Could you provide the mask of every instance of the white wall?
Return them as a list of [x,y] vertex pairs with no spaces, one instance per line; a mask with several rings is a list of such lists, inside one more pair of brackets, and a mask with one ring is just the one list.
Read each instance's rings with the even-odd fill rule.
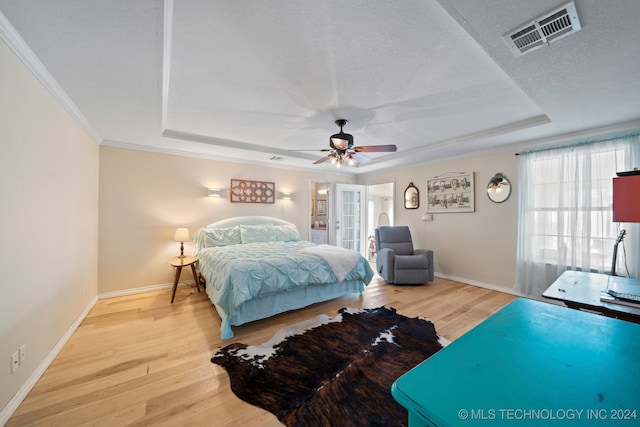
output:
[[[517,231],[517,166],[518,162],[514,152],[503,152],[432,164],[423,165],[381,174],[374,174],[360,177],[357,183],[364,184],[395,180],[395,225],[409,225],[416,247],[434,249],[435,274],[469,283],[513,291],[515,280]],[[445,213],[433,214],[433,221],[422,221],[420,216],[426,212],[426,180],[448,172],[475,172],[475,213]],[[491,177],[498,172],[505,174],[511,182],[513,189],[511,197],[505,203],[495,204],[489,200],[485,189]],[[405,210],[403,204],[404,191],[411,181],[420,190],[420,208],[415,210]]]
[[[333,182],[353,182],[354,178],[348,176],[305,172],[186,157],[104,147],[100,147],[100,203],[99,290],[101,294],[172,283],[173,272],[168,263],[170,258],[179,254],[179,243],[172,241],[175,227],[188,227],[192,237],[200,227],[218,220],[240,215],[260,215],[277,217],[294,223],[299,228],[302,238],[307,239],[310,216],[310,180]],[[230,178],[275,182],[276,199],[274,204],[230,203],[229,198]],[[207,188],[223,188],[222,198],[207,198]],[[280,200],[280,192],[292,192],[292,200]],[[192,253],[193,243],[185,243],[185,253]],[[182,279],[192,280],[188,272]]]
[[[98,146],[67,113],[5,44],[0,41],[0,193],[3,199],[0,214],[0,268],[1,275],[0,324],[0,408],[6,408],[14,395],[27,383],[58,342],[95,298],[97,293],[98,219]],[[22,345],[26,345],[27,359],[16,374],[10,374],[10,355]]]
[[[199,227],[220,219],[241,215],[265,215],[278,217],[296,223],[303,237],[308,239],[309,181],[350,182],[353,178],[342,175],[315,174],[286,169],[262,167],[194,158],[118,149],[102,146],[100,150],[100,191],[99,294],[172,283],[172,271],[167,261],[179,252],[179,244],[172,240],[175,227],[187,227],[193,235]],[[511,151],[428,165],[418,166],[398,171],[360,177],[359,184],[395,182],[395,224],[410,225],[416,246],[435,250],[435,268],[437,274],[466,282],[512,291],[515,280],[515,268],[517,229],[517,159]],[[461,171],[475,171],[475,213],[434,214],[434,221],[421,221],[421,215],[426,211],[426,180],[437,175]],[[231,178],[274,182],[278,194],[283,191],[294,193],[291,201],[276,199],[275,204],[253,204],[233,203],[229,202],[229,182]],[[501,204],[492,203],[486,195],[486,184],[496,172],[502,172],[511,180],[514,190],[509,200]],[[405,210],[402,203],[404,190],[410,181],[420,189],[421,204],[418,210]],[[224,188],[223,197],[218,199],[206,197],[208,187]],[[193,247],[192,242],[185,244],[185,251],[190,253]],[[183,279],[192,279],[188,273]]]

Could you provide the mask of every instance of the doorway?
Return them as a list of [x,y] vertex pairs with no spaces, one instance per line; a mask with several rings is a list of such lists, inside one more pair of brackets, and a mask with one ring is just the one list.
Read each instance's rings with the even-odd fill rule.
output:
[[334,184],[318,181],[310,181],[310,211],[309,240],[317,244],[328,244],[358,251],[370,261],[374,261],[376,253],[374,239],[374,229],[381,225],[394,225],[394,201],[395,181],[366,185],[344,184]]
[[366,253],[368,261],[375,261],[376,256],[375,239],[374,240],[375,229],[383,225],[394,225],[394,200],[395,182],[384,182],[386,183],[373,184],[367,185],[367,249]]
[[317,182],[311,181],[310,219],[309,240],[316,244],[328,244],[333,240],[329,238],[329,222],[331,205],[329,200],[330,184],[322,182]]

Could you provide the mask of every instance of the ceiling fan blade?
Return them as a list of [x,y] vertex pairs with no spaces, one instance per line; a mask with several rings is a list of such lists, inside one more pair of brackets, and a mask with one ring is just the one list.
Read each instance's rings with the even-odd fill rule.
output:
[[288,151],[305,152],[309,151],[318,152],[329,152],[333,150],[331,149],[309,149],[307,150],[286,150]]
[[372,160],[370,157],[364,155],[357,152],[356,152],[352,154],[354,160],[360,164],[368,163],[368,162]]
[[397,146],[395,145],[378,145],[376,146],[361,146],[353,147],[354,152],[393,152],[397,151]]
[[318,164],[323,163],[331,158],[331,156],[327,155],[314,162],[313,164]]

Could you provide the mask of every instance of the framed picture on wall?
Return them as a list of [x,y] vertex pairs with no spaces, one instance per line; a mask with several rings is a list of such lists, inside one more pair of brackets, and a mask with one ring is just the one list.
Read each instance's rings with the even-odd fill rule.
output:
[[326,215],[326,200],[318,200],[316,204],[316,215]]
[[266,203],[273,204],[275,201],[275,184],[272,182],[267,182],[239,179],[230,179],[230,201],[237,203]]
[[474,172],[467,173],[449,173],[437,176],[427,180],[427,213],[475,212],[474,195]]

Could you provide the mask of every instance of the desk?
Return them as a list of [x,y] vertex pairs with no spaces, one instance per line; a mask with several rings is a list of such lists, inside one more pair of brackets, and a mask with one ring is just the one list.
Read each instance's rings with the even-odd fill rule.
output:
[[576,271],[569,271],[563,273],[543,294],[544,297],[561,301],[569,307],[576,309],[594,311],[608,316],[635,322],[640,324],[640,309],[620,304],[604,302],[600,300],[601,292],[607,289],[607,285],[614,282],[627,283],[640,287],[640,280],[602,274]]
[[637,426],[640,422],[640,325],[533,300],[518,299],[401,377],[392,386],[392,397],[409,410],[409,426],[538,426],[542,425],[565,426]]

